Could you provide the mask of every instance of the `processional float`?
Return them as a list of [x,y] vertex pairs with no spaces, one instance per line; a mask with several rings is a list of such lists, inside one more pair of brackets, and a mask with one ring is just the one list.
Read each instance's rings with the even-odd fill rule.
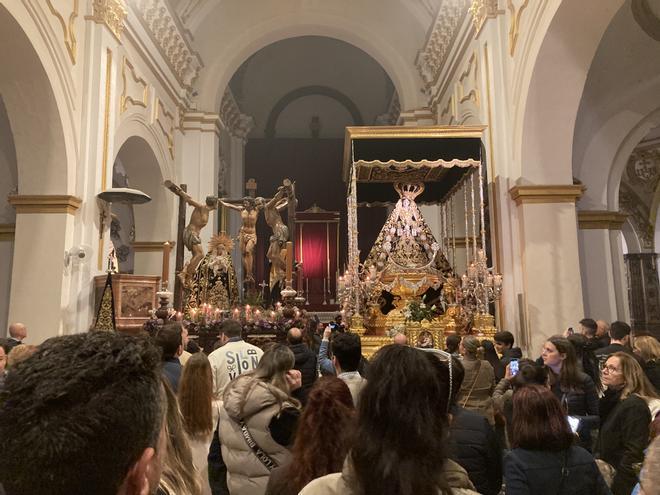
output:
[[[486,209],[481,137],[484,127],[348,127],[346,131],[344,177],[348,185],[348,251],[347,270],[338,280],[343,311],[351,319],[351,328],[362,336],[367,353],[391,341],[387,332],[392,329],[406,333],[412,345],[444,346],[444,335],[473,333],[489,338],[496,332],[490,306],[500,295],[503,280],[487,264]],[[366,258],[361,262],[358,246],[359,230],[357,219],[357,206],[391,206],[392,210]],[[423,204],[438,205],[440,238],[436,239],[418,207]],[[456,231],[464,219],[465,235],[459,240],[465,247],[465,273],[458,275],[458,251]]]

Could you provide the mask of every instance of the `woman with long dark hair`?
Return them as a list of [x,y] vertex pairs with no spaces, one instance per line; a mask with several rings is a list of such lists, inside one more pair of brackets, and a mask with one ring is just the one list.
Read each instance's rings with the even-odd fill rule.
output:
[[591,449],[591,430],[598,426],[598,419],[599,409],[597,388],[590,376],[581,370],[573,344],[568,340],[560,336],[553,336],[545,342],[542,352],[542,359],[549,372],[549,383],[552,391],[560,401],[567,415],[577,417],[580,422],[578,433],[581,445],[587,449]]
[[602,383],[606,388],[604,396],[600,401],[601,424],[596,449],[597,456],[616,469],[611,489],[615,495],[629,495],[638,480],[633,464],[643,462],[643,450],[647,447],[649,438],[649,425],[652,420],[647,401],[658,398],[658,396],[635,358],[627,353],[617,352],[608,358],[602,370]]
[[335,377],[323,377],[316,382],[310,391],[304,411],[300,418],[292,451],[292,458],[290,464],[272,470],[265,495],[295,495],[312,480],[341,470],[348,450],[349,442],[354,427],[355,411],[350,390],[343,380]]
[[559,401],[548,388],[540,385],[526,385],[517,390],[513,396],[513,408],[512,449],[506,457],[504,475],[507,495],[582,494],[602,495],[611,494],[591,454],[584,449],[574,445],[574,436]]
[[325,476],[312,482],[301,491],[301,495],[354,495],[373,495],[392,494],[403,495],[476,494],[466,472],[457,464],[447,458],[448,418],[447,412],[450,404],[451,384],[450,366],[442,361],[433,353],[399,345],[388,345],[377,352],[370,366],[369,380],[361,393],[356,430],[349,455],[342,472]]
[[213,433],[217,424],[219,415],[220,401],[214,396],[211,364],[203,352],[192,354],[183,370],[178,392],[179,404],[183,420],[183,426],[190,439],[190,443],[194,464],[199,474],[203,495],[212,495],[208,477],[208,455]]
[[220,437],[222,445],[222,455],[227,467],[227,484],[232,495],[259,495],[264,493],[272,469],[289,462],[291,455],[289,449],[293,441],[293,436],[300,411],[300,403],[290,394],[301,386],[301,373],[293,368],[295,361],[294,353],[286,346],[277,343],[265,352],[254,371],[240,376],[230,383],[225,390],[220,415]]

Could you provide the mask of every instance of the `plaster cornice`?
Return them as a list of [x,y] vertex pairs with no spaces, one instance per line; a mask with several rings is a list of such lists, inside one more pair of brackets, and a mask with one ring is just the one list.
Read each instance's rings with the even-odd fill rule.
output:
[[575,203],[582,195],[586,188],[582,185],[516,185],[509,190],[510,195],[517,205],[535,203],[539,204],[546,203]]
[[62,213],[73,214],[77,211],[83,202],[80,198],[70,195],[10,195],[7,200],[15,209],[17,214],[30,213]]
[[593,229],[616,230],[621,230],[622,227],[628,216],[628,215],[619,212],[603,210],[583,210],[577,212],[579,229],[584,230]]

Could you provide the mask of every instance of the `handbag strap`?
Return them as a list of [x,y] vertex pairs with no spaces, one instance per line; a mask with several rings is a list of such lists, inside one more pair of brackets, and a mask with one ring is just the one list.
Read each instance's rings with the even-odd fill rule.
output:
[[469,391],[466,397],[463,402],[462,407],[465,407],[472,393],[478,379],[482,365],[482,361],[480,359],[479,364],[479,366],[475,375],[475,377],[473,381]]
[[270,471],[271,471],[279,466],[277,462],[261,449],[252,436],[246,424],[242,419],[239,423],[241,431],[246,443],[250,448],[253,452],[259,461]]

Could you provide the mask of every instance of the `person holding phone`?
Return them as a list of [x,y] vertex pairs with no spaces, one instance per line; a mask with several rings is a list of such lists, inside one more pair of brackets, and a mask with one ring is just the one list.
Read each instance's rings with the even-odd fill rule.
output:
[[513,423],[511,443],[513,448],[505,458],[504,475],[507,495],[551,495],[569,493],[599,495],[611,495],[592,455],[584,449],[573,444],[575,438],[559,401],[548,388],[540,385],[525,385],[513,394]]

